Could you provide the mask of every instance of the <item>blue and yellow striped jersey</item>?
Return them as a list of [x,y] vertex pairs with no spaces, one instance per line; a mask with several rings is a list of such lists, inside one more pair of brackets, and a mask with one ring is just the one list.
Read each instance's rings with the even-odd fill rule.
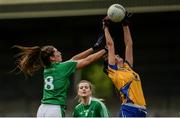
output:
[[122,101],[122,103],[134,102],[133,103],[141,106],[145,106],[146,105],[145,100],[143,93],[143,92],[139,75],[133,71],[129,65],[125,62],[123,68],[118,69],[117,66],[114,68],[111,66],[109,66],[108,71],[108,76],[112,81],[115,86],[118,90],[119,93],[120,91],[120,98]]

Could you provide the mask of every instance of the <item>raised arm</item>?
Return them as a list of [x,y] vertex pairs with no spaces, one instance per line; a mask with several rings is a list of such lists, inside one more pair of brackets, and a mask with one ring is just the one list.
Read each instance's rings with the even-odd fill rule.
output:
[[101,47],[104,36],[104,34],[101,34],[96,43],[90,48],[85,51],[82,52],[72,57],[71,59],[75,60],[79,60],[85,58],[91,54],[95,51],[96,51]]
[[115,54],[114,43],[109,31],[108,27],[106,26],[104,26],[104,31],[105,35],[106,43],[108,50],[108,64],[113,65],[115,65]]
[[124,25],[123,27],[124,37],[125,48],[126,46],[125,51],[125,60],[129,62],[128,63],[132,66],[133,66],[133,44],[131,35],[130,30],[128,25]]
[[91,54],[92,54],[94,50],[92,49],[94,48],[91,48],[87,49],[87,50],[80,53],[76,55],[71,58],[73,60],[79,60],[85,58]]
[[101,49],[101,50],[95,53],[90,55],[85,58],[80,60],[75,60],[78,62],[77,67],[77,69],[80,69],[92,63],[93,62],[94,62],[101,58],[106,52],[106,50],[105,49]]

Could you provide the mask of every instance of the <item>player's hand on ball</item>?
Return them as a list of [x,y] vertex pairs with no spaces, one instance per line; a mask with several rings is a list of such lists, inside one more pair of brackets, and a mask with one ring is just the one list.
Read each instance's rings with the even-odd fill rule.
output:
[[124,19],[122,20],[122,24],[123,26],[127,26],[131,23],[129,21],[133,14],[128,12],[129,11],[126,11]]
[[126,10],[121,4],[112,4],[108,9],[107,11],[107,15],[112,22],[120,22],[124,19]]
[[105,27],[109,27],[109,22],[110,20],[108,16],[105,17],[105,19],[104,17],[102,21],[103,25],[103,30]]

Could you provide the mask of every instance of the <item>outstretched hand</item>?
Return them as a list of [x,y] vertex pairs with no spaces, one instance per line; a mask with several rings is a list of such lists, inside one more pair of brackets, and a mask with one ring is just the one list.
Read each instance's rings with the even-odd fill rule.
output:
[[127,26],[131,23],[129,21],[133,14],[127,11],[126,11],[124,19],[122,20],[122,24],[123,26]]
[[105,27],[109,27],[109,24],[110,20],[108,16],[106,16],[106,17],[102,19],[103,26],[103,30]]
[[104,33],[102,33],[99,37],[97,41],[92,47],[94,51],[99,49],[103,44],[101,43],[103,43]]
[[[97,41],[92,47],[94,51],[98,50],[98,49],[106,47],[105,46],[104,37],[104,33],[100,34],[100,35]],[[102,19],[103,29],[106,27],[109,27],[109,24],[110,20],[108,16],[107,16]]]

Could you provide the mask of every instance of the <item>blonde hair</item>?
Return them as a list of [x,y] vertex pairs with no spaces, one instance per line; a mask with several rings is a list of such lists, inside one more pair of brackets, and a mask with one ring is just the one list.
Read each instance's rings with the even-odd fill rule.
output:
[[78,91],[80,83],[87,83],[89,86],[91,91],[93,92],[95,88],[94,87],[94,86],[90,81],[86,80],[81,80],[77,85],[76,90],[77,88],[77,92]]
[[[88,80],[81,80],[77,85],[76,89],[77,89],[77,92],[79,90],[79,85],[80,85],[80,83],[87,83],[89,86],[92,93],[91,95],[92,98],[96,98],[96,99],[99,99],[100,101],[104,101],[104,99],[101,99],[101,98],[96,98],[96,97],[92,96],[93,93],[96,93],[94,92],[95,88],[94,85],[89,81]],[[81,100],[80,97],[78,96],[78,94],[77,95],[76,97],[78,99],[78,102],[81,102]],[[77,93],[78,93],[78,92]]]
[[82,83],[87,83],[88,84],[90,89],[92,93],[91,95],[91,97],[94,92],[94,88],[95,90],[94,86],[90,81],[86,80],[82,80],[77,84],[76,88],[77,94],[76,99],[77,97],[79,103],[81,101],[79,95],[78,96],[79,85]]

